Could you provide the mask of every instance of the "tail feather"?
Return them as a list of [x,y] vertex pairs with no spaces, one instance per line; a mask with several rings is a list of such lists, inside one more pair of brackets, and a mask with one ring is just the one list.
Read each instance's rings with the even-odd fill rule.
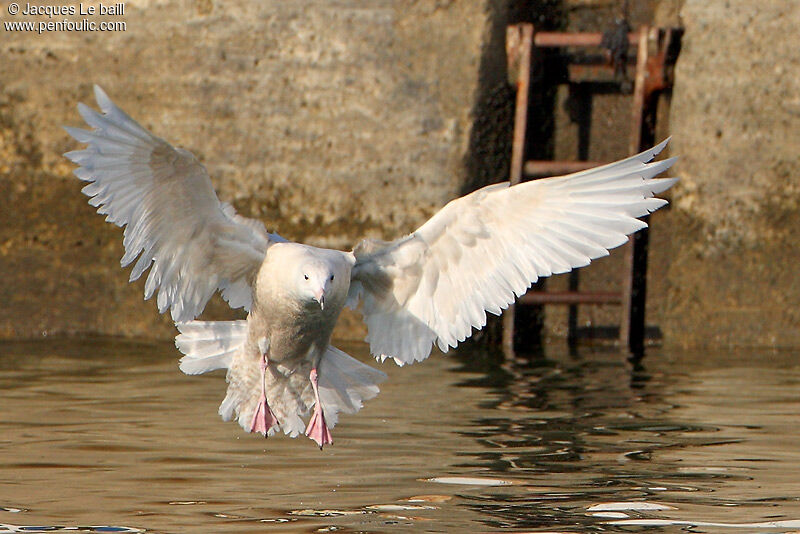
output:
[[[236,416],[236,407],[238,404],[239,399],[228,390],[225,397],[220,405],[218,409],[218,413],[224,421],[230,421]],[[241,423],[243,428],[249,431],[249,428],[245,427],[243,422]]]
[[373,398],[381,391],[377,385],[386,379],[386,374],[358,361],[340,350],[332,346],[328,346],[319,366],[319,382],[320,396],[326,421],[329,427],[333,428],[337,421],[339,411],[354,415],[363,405],[363,401]]
[[175,341],[177,348],[185,355],[180,361],[180,368],[185,374],[192,375],[201,374],[219,369],[227,369],[233,356],[242,346],[246,340],[247,334],[247,326],[246,321],[192,321],[175,324],[180,332]]

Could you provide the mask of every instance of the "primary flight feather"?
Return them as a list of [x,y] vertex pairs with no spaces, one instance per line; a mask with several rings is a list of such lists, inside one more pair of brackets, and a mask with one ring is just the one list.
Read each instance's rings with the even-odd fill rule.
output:
[[[184,355],[180,368],[189,375],[227,368],[228,391],[219,411],[224,420],[236,419],[248,431],[269,435],[280,430],[292,437],[304,432],[321,446],[332,442],[331,432],[340,412],[353,413],[377,393],[385,374],[361,363],[330,345],[331,332],[344,305],[361,306],[371,353],[381,361],[391,357],[399,366],[428,358],[434,344],[446,352],[486,324],[486,312],[498,315],[537,279],[584,266],[627,241],[627,236],[647,225],[638,219],[667,203],[653,196],[670,188],[676,178],[654,178],[673,164],[674,158],[651,162],[668,141],[628,159],[582,172],[512,185],[505,183],[490,185],[449,203],[413,233],[390,242],[363,240],[351,253],[290,242],[267,231],[261,222],[237,215],[231,206],[218,200],[206,170],[192,154],[151,134],[114,104],[97,85],[95,95],[102,114],[80,103],[78,109],[92,131],[67,127],[68,134],[88,147],[64,155],[76,164],[75,175],[88,183],[82,190],[108,221],[124,228],[123,267],[133,263],[131,282],[149,270],[145,285],[145,299],[157,294],[159,312],[169,310],[180,332],[175,342]],[[233,308],[245,308],[247,320],[215,322],[194,321],[217,290]]]

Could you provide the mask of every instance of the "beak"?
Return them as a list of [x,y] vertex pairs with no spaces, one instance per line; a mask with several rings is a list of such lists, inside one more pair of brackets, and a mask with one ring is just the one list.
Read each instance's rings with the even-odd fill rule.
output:
[[324,311],[324,290],[325,289],[321,288],[316,292],[315,291],[314,300],[316,300],[320,305],[320,309]]

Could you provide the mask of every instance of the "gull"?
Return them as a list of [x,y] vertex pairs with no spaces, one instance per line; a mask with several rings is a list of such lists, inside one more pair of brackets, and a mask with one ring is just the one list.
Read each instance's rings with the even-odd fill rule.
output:
[[[145,300],[155,295],[160,313],[169,311],[179,331],[175,344],[184,355],[179,369],[190,375],[226,368],[227,392],[218,412],[226,422],[235,418],[246,431],[270,436],[280,431],[293,437],[304,433],[322,447],[333,442],[331,433],[340,412],[355,413],[378,392],[385,375],[330,345],[332,331],[344,305],[360,310],[367,327],[367,344],[379,362],[392,358],[399,366],[425,360],[435,345],[445,353],[486,324],[487,312],[498,315],[540,278],[585,266],[626,242],[629,234],[648,226],[638,218],[666,205],[666,200],[654,196],[673,185],[677,178],[654,178],[672,165],[674,158],[651,162],[669,140],[630,158],[577,173],[510,185],[506,182],[490,185],[448,203],[414,232],[391,241],[364,239],[348,252],[292,242],[266,230],[262,222],[238,215],[232,206],[218,199],[205,167],[189,152],[153,135],[113,103],[100,86],[93,89],[100,112],[80,103],[77,109],[91,130],[66,127],[68,134],[88,147],[64,155],[77,165],[74,174],[88,184],[81,190],[107,221],[124,228],[122,267],[133,264],[129,280],[133,281],[149,270],[144,289]],[[243,308],[248,314],[245,321],[201,321],[195,320],[217,290],[233,309]]]

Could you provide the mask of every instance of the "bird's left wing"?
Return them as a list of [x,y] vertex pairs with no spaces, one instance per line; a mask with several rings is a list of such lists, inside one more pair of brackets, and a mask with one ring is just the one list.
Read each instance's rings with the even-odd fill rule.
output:
[[640,218],[666,204],[665,200],[653,197],[671,186],[676,179],[652,179],[673,164],[675,158],[647,163],[666,145],[666,141],[652,149],[622,161],[570,175],[531,181],[511,187],[506,183],[491,185],[449,203],[411,235],[392,242],[363,241],[354,250],[356,261],[352,273],[350,305],[354,306],[359,297],[363,300],[362,312],[368,329],[367,340],[374,356],[382,360],[391,357],[400,365],[426,359],[434,343],[443,351],[455,346],[486,324],[486,311],[498,315],[537,279],[589,264],[591,260],[609,254],[608,250],[626,243],[627,235],[647,226]]
[[100,88],[95,85],[95,96],[103,114],[79,103],[79,111],[93,131],[66,127],[67,133],[88,147],[64,155],[79,166],[73,173],[82,180],[89,182],[82,190],[108,221],[124,228],[125,253],[120,262],[124,267],[138,258],[129,279],[136,280],[152,265],[145,286],[145,298],[149,299],[158,288],[157,304],[160,312],[170,309],[174,321],[188,321],[200,314],[213,293],[219,289],[232,308],[244,307],[248,310],[252,300],[250,279],[257,271],[271,242],[284,240],[275,234],[268,234],[261,222],[239,216],[230,205],[219,202],[205,169],[190,152],[175,147],[150,133],[114,104]]

